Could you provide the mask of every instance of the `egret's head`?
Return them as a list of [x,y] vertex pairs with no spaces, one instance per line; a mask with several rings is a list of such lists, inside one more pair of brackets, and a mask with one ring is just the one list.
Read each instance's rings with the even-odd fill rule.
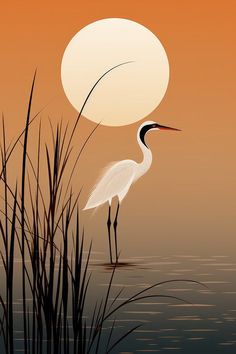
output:
[[138,135],[143,144],[147,147],[146,143],[145,142],[145,137],[146,133],[152,130],[165,130],[180,131],[180,129],[170,127],[161,125],[153,121],[147,121],[143,123],[142,123],[138,131]]

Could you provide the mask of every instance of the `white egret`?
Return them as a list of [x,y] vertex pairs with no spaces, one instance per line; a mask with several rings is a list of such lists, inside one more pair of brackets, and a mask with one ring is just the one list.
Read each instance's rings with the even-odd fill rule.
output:
[[152,162],[152,153],[145,141],[145,137],[146,133],[152,130],[168,130],[181,131],[178,129],[164,126],[152,121],[145,121],[139,128],[137,134],[137,141],[143,153],[143,159],[141,164],[129,159],[116,162],[108,168],[95,185],[83,210],[95,208],[107,202],[109,203],[108,218],[107,222],[110,257],[110,262],[113,263],[111,243],[111,206],[113,197],[118,197],[118,203],[113,224],[115,240],[115,244],[116,264],[118,260],[117,231],[117,222],[120,204],[128,192],[132,184],[135,182],[147,172],[151,166]]

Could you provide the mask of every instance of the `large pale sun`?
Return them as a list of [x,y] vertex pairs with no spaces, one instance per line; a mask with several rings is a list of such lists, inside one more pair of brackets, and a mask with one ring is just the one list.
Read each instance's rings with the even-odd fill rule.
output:
[[108,73],[96,86],[85,106],[82,115],[95,122],[110,126],[118,126],[130,124],[147,116],[159,105],[166,91],[169,78],[169,66],[166,53],[159,39],[149,30],[140,24],[130,20],[118,18],[108,18],[91,23],[79,31],[70,41],[63,55],[61,71],[62,84],[67,97],[76,110],[80,110],[89,92],[97,80],[107,71],[113,67],[122,63],[129,62],[116,68]]

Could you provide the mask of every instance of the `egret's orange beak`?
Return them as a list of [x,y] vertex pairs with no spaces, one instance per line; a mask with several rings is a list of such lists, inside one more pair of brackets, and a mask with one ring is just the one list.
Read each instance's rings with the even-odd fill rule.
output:
[[182,131],[179,129],[170,127],[157,124],[157,128],[161,130],[169,130],[178,131]]

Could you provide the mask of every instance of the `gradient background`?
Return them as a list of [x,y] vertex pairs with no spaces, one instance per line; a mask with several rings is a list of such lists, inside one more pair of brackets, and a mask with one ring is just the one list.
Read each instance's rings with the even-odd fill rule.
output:
[[[60,65],[64,49],[74,34],[90,22],[107,17],[124,17],[141,23],[157,35],[165,47],[170,62],[170,81],[166,95],[160,106],[147,118],[184,130],[180,133],[154,132],[148,136],[147,141],[153,153],[153,164],[151,170],[130,191],[123,203],[120,215],[120,241],[121,255],[126,256],[132,253],[209,254],[235,253],[236,239],[236,165],[235,153],[236,117],[235,113],[236,54],[235,1],[163,1],[149,0],[141,1],[121,0],[117,2],[102,0],[51,2],[42,1],[36,4],[26,0],[22,3],[1,4],[0,41],[1,45],[0,86],[0,106],[6,117],[9,139],[17,135],[24,123],[29,91],[34,69],[38,67],[38,72],[33,109],[34,113],[46,105],[41,117],[46,124],[49,115],[55,124],[63,116],[64,121],[74,121],[76,113],[64,95],[60,79]],[[103,167],[111,161],[130,158],[140,161],[141,155],[136,140],[137,124],[119,128],[99,127],[81,159],[74,187],[79,189],[84,186],[81,201],[84,206],[89,190]],[[95,249],[104,250],[106,208],[102,207],[94,216],[88,211],[83,217],[87,238],[93,238]],[[83,118],[74,143],[80,145],[95,125]],[[44,130],[44,138],[48,139],[48,129]],[[34,141],[34,129],[31,129],[31,140]],[[18,166],[16,160],[15,171]]]

